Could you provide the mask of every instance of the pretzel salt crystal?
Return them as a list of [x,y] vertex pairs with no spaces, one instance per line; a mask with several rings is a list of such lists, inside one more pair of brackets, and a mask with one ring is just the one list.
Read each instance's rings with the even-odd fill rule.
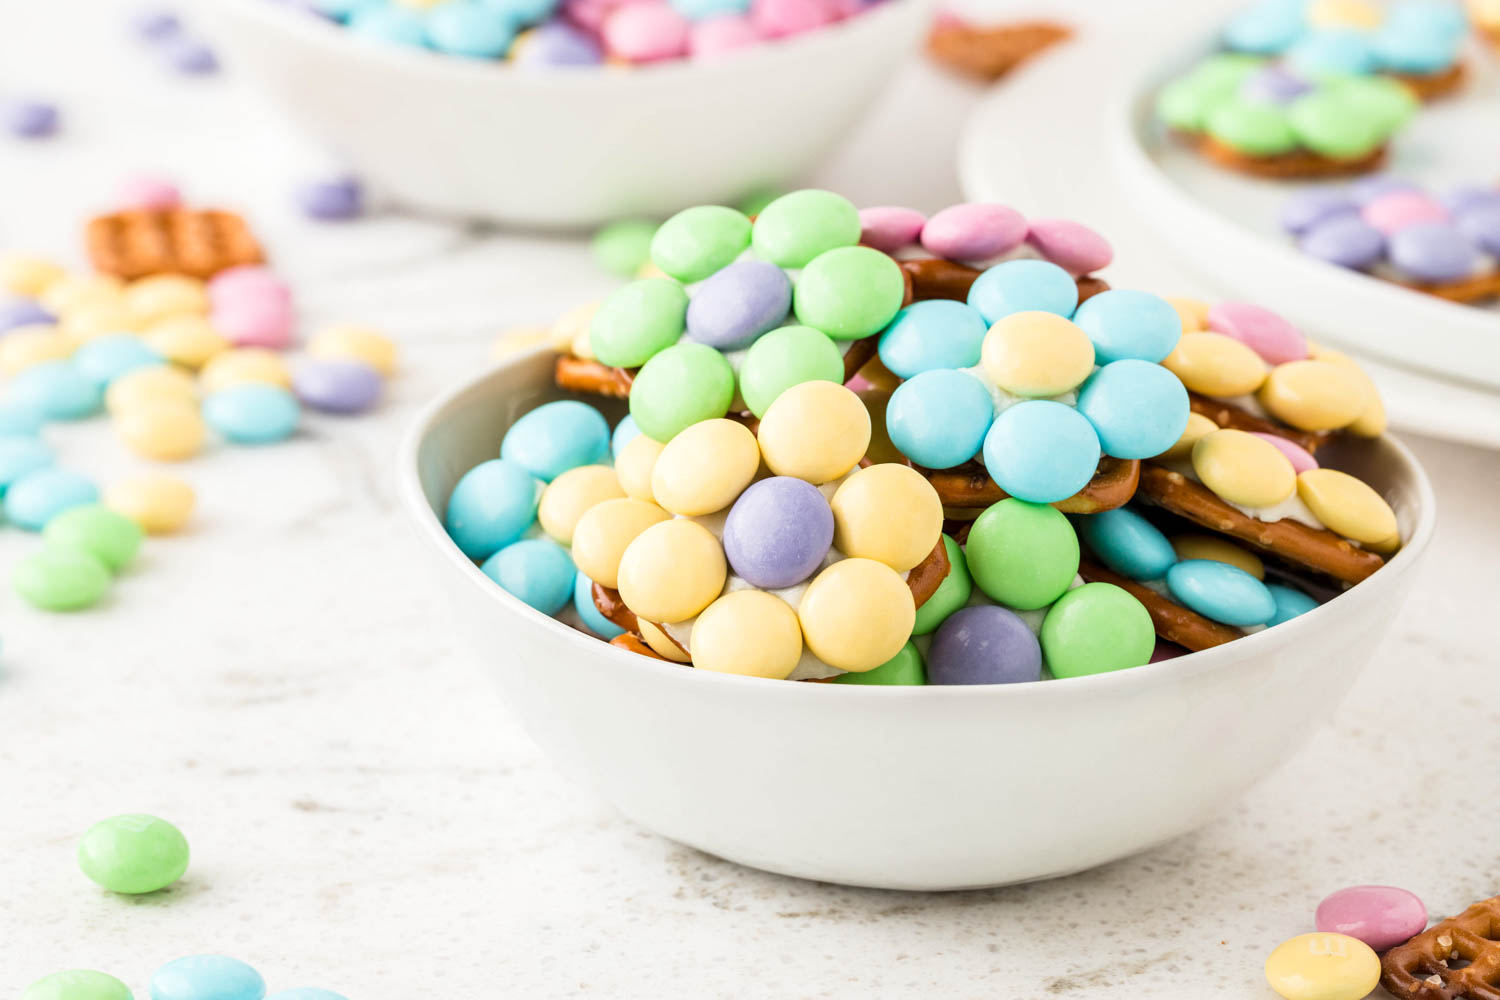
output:
[[1381,983],[1392,995],[1407,1000],[1500,1000],[1500,895],[1475,903],[1458,915],[1439,922],[1405,942],[1389,949],[1383,956]]

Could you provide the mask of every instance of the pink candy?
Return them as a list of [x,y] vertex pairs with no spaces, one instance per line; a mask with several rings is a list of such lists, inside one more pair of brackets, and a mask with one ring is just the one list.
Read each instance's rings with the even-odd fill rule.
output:
[[885,206],[860,209],[859,216],[862,228],[861,242],[865,245],[886,253],[891,253],[916,243],[927,221],[926,216],[916,210],[900,207]]
[[1035,219],[1030,222],[1026,242],[1037,250],[1043,258],[1061,267],[1076,278],[1106,267],[1112,260],[1113,255],[1111,245],[1095,231],[1075,221],[1064,219]]
[[602,28],[603,42],[610,55],[636,62],[650,62],[681,57],[687,53],[691,23],[667,3],[658,0],[654,2],[634,3],[619,7],[608,14]]
[[1427,911],[1419,898],[1407,890],[1389,886],[1363,885],[1339,890],[1323,900],[1316,909],[1315,923],[1318,931],[1343,934],[1362,941],[1376,951],[1381,951],[1408,940],[1427,926]]
[[1372,227],[1387,235],[1416,224],[1426,222],[1445,222],[1449,220],[1449,214],[1444,206],[1421,192],[1413,191],[1396,191],[1374,198],[1361,208],[1361,217]]
[[756,44],[762,40],[759,32],[747,15],[724,15],[695,22],[691,26],[689,40],[689,54],[695,58],[709,58]]
[[1274,365],[1308,358],[1307,340],[1300,331],[1284,318],[1262,307],[1247,303],[1227,302],[1214,305],[1208,313],[1208,326],[1210,330],[1226,335],[1247,345],[1269,363]]
[[789,36],[823,26],[838,19],[839,11],[833,0],[754,0],[751,7],[750,16],[758,31],[767,38],[777,38]]
[[182,200],[180,191],[174,183],[164,177],[147,174],[141,174],[126,178],[119,186],[116,197],[120,209],[166,210],[180,207]]
[[1028,226],[1025,219],[1015,210],[1003,205],[988,203],[971,203],[953,206],[937,213],[928,220],[920,235],[922,246],[936,256],[959,262],[984,262],[1015,248],[1026,238]]
[[1250,432],[1255,436],[1263,439],[1270,443],[1285,455],[1293,466],[1295,472],[1299,474],[1319,467],[1317,462],[1313,455],[1296,443],[1278,435],[1261,432]]
[[216,330],[236,346],[250,346],[280,349],[292,346],[295,320],[289,291],[284,283],[267,269],[258,267],[238,267],[223,272],[210,281],[208,287],[211,305],[211,321]]

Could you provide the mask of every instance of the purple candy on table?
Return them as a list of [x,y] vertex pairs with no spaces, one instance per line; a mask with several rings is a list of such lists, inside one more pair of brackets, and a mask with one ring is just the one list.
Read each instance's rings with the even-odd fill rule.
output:
[[1280,215],[1280,222],[1284,229],[1296,235],[1302,235],[1312,228],[1332,218],[1357,212],[1357,205],[1348,194],[1340,190],[1321,188],[1300,191],[1284,203]]
[[792,283],[782,269],[765,261],[747,260],[728,265],[703,281],[690,301],[686,316],[686,332],[689,339],[724,350],[732,350],[747,347],[762,334],[781,325],[790,311],[792,298]]
[[219,67],[217,56],[210,47],[198,40],[180,35],[172,35],[162,40],[158,50],[166,65],[173,70],[184,75],[208,75],[216,72]]
[[1392,175],[1376,175],[1357,180],[1349,185],[1348,194],[1357,204],[1362,205],[1378,197],[1395,192],[1421,192],[1420,186],[1409,180]]
[[131,29],[141,38],[152,41],[158,41],[178,34],[181,29],[181,23],[175,13],[169,9],[149,6],[138,11],[131,17]]
[[364,363],[352,361],[307,359],[297,366],[293,374],[293,389],[298,398],[306,405],[319,411],[342,414],[360,413],[372,407],[380,397],[383,387],[383,380],[377,370]]
[[26,325],[41,324],[51,324],[56,321],[56,317],[33,300],[29,299],[15,299],[0,303],[0,334]]
[[755,586],[765,589],[782,589],[805,581],[820,567],[831,546],[834,532],[834,518],[827,498],[812,484],[790,477],[771,477],[752,484],[735,502],[726,518],[723,535],[724,552],[733,572]]
[[1311,228],[1302,235],[1299,246],[1304,253],[1324,261],[1344,267],[1362,270],[1371,266],[1385,254],[1386,237],[1356,214],[1348,213],[1331,218]]
[[598,44],[585,33],[564,22],[556,21],[541,25],[525,36],[523,43],[515,48],[514,61],[517,66],[535,68],[581,66],[594,66],[602,63],[603,55]]
[[296,201],[304,213],[311,218],[328,221],[353,219],[363,213],[363,187],[357,178],[345,175],[328,179],[308,182],[300,186],[296,193]]
[[1459,228],[1478,248],[1491,255],[1500,256],[1500,197],[1492,202],[1477,202],[1459,214],[1456,221]]
[[1466,186],[1455,189],[1444,196],[1442,200],[1452,214],[1457,215],[1484,205],[1500,205],[1500,189]]
[[1387,253],[1391,264],[1406,275],[1422,282],[1439,283],[1463,279],[1473,274],[1479,263],[1479,253],[1455,224],[1446,222],[1428,222],[1410,226],[1390,235],[1387,242]]
[[1279,66],[1271,65],[1253,74],[1241,85],[1240,96],[1247,100],[1280,105],[1286,104],[1312,89],[1312,85],[1303,78]]
[[1020,617],[1008,609],[993,604],[962,608],[945,620],[934,635],[927,657],[928,684],[992,684],[1036,681],[1041,679],[1042,653],[1038,640]]
[[49,136],[57,131],[59,120],[59,113],[56,106],[45,102],[33,100],[16,100],[7,103],[4,109],[5,124],[8,131],[17,137],[28,138],[40,138]]

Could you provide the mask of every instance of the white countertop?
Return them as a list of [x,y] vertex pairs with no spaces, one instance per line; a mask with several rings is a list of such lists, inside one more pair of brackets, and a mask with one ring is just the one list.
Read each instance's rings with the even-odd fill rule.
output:
[[[179,468],[200,492],[201,512],[190,535],[152,541],[102,609],[66,617],[35,612],[0,585],[0,996],[62,967],[96,967],[124,978],[142,998],[152,969],[179,955],[216,950],[249,960],[276,989],[317,984],[359,998],[875,996],[1269,997],[1259,966],[1276,942],[1308,929],[1319,898],[1344,884],[1385,881],[1415,890],[1438,916],[1496,892],[1494,762],[1500,758],[1500,681],[1489,626],[1500,561],[1500,459],[1493,453],[1413,438],[1444,508],[1422,588],[1337,716],[1295,757],[1218,822],[1154,852],[1071,878],[1007,889],[934,896],[848,889],[759,874],[677,846],[629,824],[559,775],[517,731],[447,627],[393,499],[391,454],[415,405],[483,362],[493,333],[510,324],[545,319],[608,288],[577,242],[509,236],[387,214],[339,227],[304,224],[287,205],[287,186],[321,161],[230,80],[168,80],[125,38],[113,3],[52,0],[0,16],[0,91],[34,90],[64,104],[66,134],[38,146],[0,140],[0,247],[30,246],[77,258],[78,225],[125,169],[159,166],[183,178],[193,196],[244,206],[310,321],[363,318],[400,338],[406,365],[377,416],[316,422],[294,443],[262,450],[222,450]],[[909,74],[873,125],[817,179],[862,200],[939,207],[959,197],[949,155],[972,90],[922,69]],[[150,811],[180,824],[194,849],[189,875],[170,891],[142,899],[115,898],[90,884],[72,862],[76,837],[95,820],[124,811]],[[136,466],[101,420],[47,432],[67,463],[108,479]],[[11,528],[0,533],[0,567],[7,568],[38,541]],[[920,141],[889,142],[893,127]]]

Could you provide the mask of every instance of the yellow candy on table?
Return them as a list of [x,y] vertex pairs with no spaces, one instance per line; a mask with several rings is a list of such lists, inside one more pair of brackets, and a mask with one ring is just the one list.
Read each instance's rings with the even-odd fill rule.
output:
[[655,465],[665,446],[643,434],[639,434],[626,443],[621,449],[615,461],[615,470],[620,484],[627,496],[652,503],[656,502],[652,484]]
[[1209,560],[1225,563],[1240,569],[1259,580],[1265,580],[1265,570],[1263,561],[1253,553],[1219,536],[1204,534],[1183,534],[1171,537],[1170,542],[1179,560]]
[[940,540],[944,515],[941,501],[936,491],[924,477],[909,466],[893,463],[872,465],[855,472],[839,486],[830,502],[835,522],[834,546],[848,556],[876,560],[899,572],[909,571],[929,555]]
[[211,360],[231,349],[229,341],[221,335],[204,316],[180,315],[153,324],[142,333],[142,339],[168,361],[196,371]]
[[1373,29],[1380,26],[1384,18],[1381,9],[1366,0],[1313,0],[1307,9],[1306,20],[1310,26],[1318,28],[1338,28]]
[[670,661],[680,663],[692,663],[692,658],[688,655],[659,628],[645,619],[638,619],[638,627],[643,639],[650,648]]
[[203,393],[208,395],[230,386],[248,383],[266,383],[290,389],[292,385],[291,375],[284,361],[276,352],[263,348],[237,348],[217,354],[202,367],[199,378]]
[[1357,376],[1367,388],[1369,398],[1365,411],[1346,428],[1349,432],[1361,437],[1378,437],[1387,429],[1387,415],[1378,388],[1354,359],[1341,352],[1319,346],[1309,345],[1313,359],[1339,365]]
[[14,375],[34,365],[50,361],[64,360],[72,355],[76,348],[76,341],[62,334],[54,326],[40,325],[29,325],[12,330],[0,338],[0,374]]
[[700,614],[692,628],[690,647],[694,666],[701,670],[783,680],[795,670],[802,654],[802,635],[797,615],[785,601],[764,591],[741,590],[720,597]]
[[684,429],[660,450],[652,471],[651,490],[656,503],[672,513],[685,516],[699,516],[714,513],[730,506],[753,480],[760,465],[760,450],[755,436],[742,424],[725,417],[698,422]]
[[670,519],[671,515],[653,503],[638,499],[625,498],[604,501],[591,508],[579,518],[573,530],[572,555],[576,566],[586,577],[608,588],[617,588],[620,562],[627,547],[647,528]]
[[625,605],[639,617],[655,622],[670,623],[685,621],[699,614],[721,594],[727,575],[727,564],[720,541],[702,525],[687,519],[674,519],[652,525],[640,533],[626,548],[620,560],[617,575],[618,589]]
[[1290,498],[1297,489],[1297,475],[1289,459],[1270,442],[1243,431],[1222,428],[1200,438],[1192,450],[1193,469],[1202,483],[1228,503],[1254,508],[1270,507]]
[[876,354],[858,370],[858,374],[874,387],[885,391],[889,393],[894,391],[902,381],[900,377],[891,372]]
[[1196,332],[1183,335],[1174,350],[1160,363],[1174,373],[1189,391],[1216,397],[1242,396],[1256,391],[1266,379],[1268,372],[1266,364],[1252,348],[1233,338],[1214,332]]
[[195,406],[198,398],[197,382],[191,374],[174,365],[160,365],[132,370],[114,379],[109,385],[105,394],[106,409],[116,416],[134,407],[161,402],[174,402]]
[[1397,519],[1391,507],[1372,487],[1353,476],[1335,469],[1319,468],[1303,471],[1297,478],[1297,493],[1315,516],[1334,532],[1362,544],[1387,545],[1395,537],[1399,543]]
[[1013,313],[1001,319],[992,326],[983,341],[981,363],[984,371],[996,385],[1014,395],[1036,398],[1056,396],[1074,389],[1084,381],[1093,370],[1095,358],[1094,346],[1082,329],[1066,318],[1042,310]]
[[1267,981],[1274,991],[1287,1000],[1362,1000],[1377,987],[1381,970],[1380,960],[1370,947],[1358,939],[1340,934],[1319,932],[1300,935],[1283,942],[1266,959],[1264,970]]
[[870,416],[859,396],[844,386],[832,382],[810,381],[792,386],[775,399],[762,417],[757,434],[764,461],[774,474],[799,478],[817,485],[839,478],[854,468],[865,455],[871,438]]
[[592,507],[604,501],[625,496],[613,469],[607,466],[593,465],[573,468],[558,476],[544,488],[539,502],[538,519],[543,530],[561,545],[571,545],[578,520]]
[[806,588],[797,610],[807,647],[823,662],[847,672],[868,671],[890,660],[906,644],[915,622],[915,602],[907,585],[897,572],[883,563],[864,558],[850,558],[833,563],[818,574]]
[[111,275],[65,275],[49,283],[42,291],[39,298],[41,305],[55,315],[61,316],[83,306],[104,303],[119,303],[124,285],[122,280]]
[[122,301],[111,301],[89,302],[67,311],[60,316],[57,326],[60,331],[80,342],[110,334],[136,331],[139,327]]
[[[552,326],[550,335],[552,348],[560,353],[571,351],[574,344],[580,336],[587,338],[591,329],[593,318],[602,303],[596,301],[577,306],[564,313]],[[588,356],[592,357],[591,349]]]
[[178,461],[193,457],[201,452],[207,439],[207,427],[197,406],[177,400],[164,400],[140,404],[126,409],[113,418],[117,433],[125,445],[140,456],[159,461]]
[[176,478],[162,475],[146,475],[120,481],[107,486],[103,493],[103,502],[109,508],[135,521],[147,534],[160,535],[175,533],[184,526],[192,514],[196,500],[194,491],[188,484]]
[[1187,425],[1179,441],[1160,457],[1166,459],[1175,459],[1188,458],[1198,440],[1219,428],[1210,418],[1195,412],[1190,412]]
[[197,278],[173,274],[160,274],[139,279],[126,286],[122,298],[125,309],[138,329],[167,318],[182,314],[201,315],[208,313],[210,303],[205,283]]
[[397,347],[391,339],[370,328],[349,324],[326,327],[313,336],[306,346],[307,354],[313,358],[360,361],[374,368],[383,376],[389,377],[395,372],[397,364]]
[[0,258],[0,287],[15,295],[38,299],[49,285],[65,276],[64,268],[52,261],[38,255],[18,253],[9,253]]
[[1208,317],[1211,307],[1209,303],[1196,299],[1181,297],[1166,297],[1166,301],[1173,307],[1179,317],[1183,334],[1208,330]]
[[1369,407],[1372,383],[1362,373],[1328,361],[1303,360],[1282,364],[1272,370],[1258,394],[1259,401],[1273,416],[1298,429],[1312,431],[1340,429],[1354,423]]
[[502,360],[548,343],[550,333],[549,328],[540,326],[522,326],[509,329],[501,333],[492,344],[489,357],[493,360]]

